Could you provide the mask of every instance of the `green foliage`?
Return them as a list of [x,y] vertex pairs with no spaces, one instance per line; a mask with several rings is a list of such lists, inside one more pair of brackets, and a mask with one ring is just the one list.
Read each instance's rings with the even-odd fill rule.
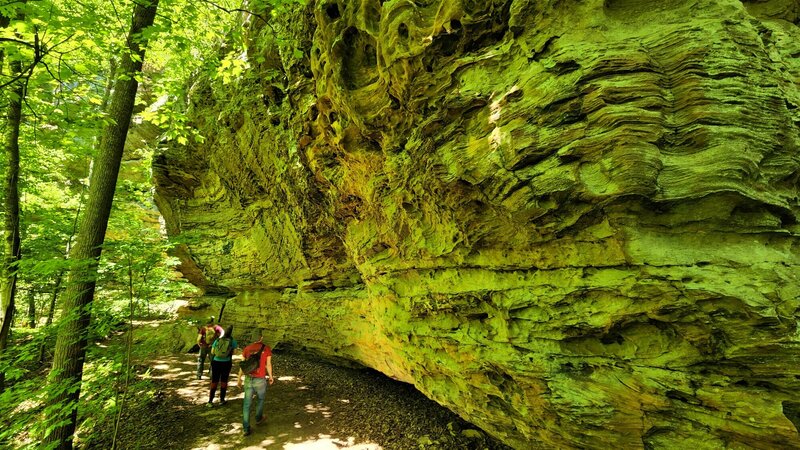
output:
[[[59,391],[76,388],[67,384],[44,383],[48,366],[39,362],[43,345],[45,360],[54,346],[56,326],[33,329],[15,328],[15,336],[5,355],[0,360],[0,369],[5,370],[11,386],[0,397],[0,448],[40,449],[39,440],[59,423],[67,419],[70,405],[45,406],[47,399]],[[80,439],[85,442],[95,439],[96,427],[107,429],[117,412],[122,385],[120,380],[125,369],[124,352],[119,340],[98,342],[98,338],[106,338],[119,331],[125,323],[121,317],[106,310],[95,310],[90,337],[90,344],[81,390],[84,394],[79,407]],[[147,377],[142,377],[127,388],[129,392],[147,395],[151,384]],[[53,421],[46,422],[41,419],[43,413],[50,417],[61,417]]]
[[[67,258],[83,202],[97,135],[111,119],[104,112],[114,80],[131,76],[117,71],[117,59],[125,45],[133,2],[40,0],[0,4],[0,14],[11,19],[9,26],[0,30],[2,57],[0,61],[0,87],[14,81],[10,64],[20,62],[26,87],[23,122],[20,131],[22,260],[18,263],[19,291],[34,302],[39,318],[36,329],[14,328],[10,347],[0,357],[0,370],[6,373],[9,388],[0,396],[0,447],[39,448],[38,439],[67,419],[73,405],[44,406],[55,390],[76,388],[44,383],[58,325],[42,326],[46,315],[64,316],[75,311],[51,311],[49,304],[64,288],[63,276],[73,268]],[[215,80],[229,85],[249,76],[267,76],[268,82],[282,85],[286,68],[305,57],[300,44],[275,25],[285,12],[304,4],[305,0],[219,0],[212,3],[178,0],[161,4],[159,21],[140,36],[150,41],[137,102],[141,111],[133,126],[155,125],[159,136],[145,138],[147,145],[132,145],[127,149],[101,260],[88,339],[90,343],[79,411],[83,423],[79,437],[85,442],[91,439],[91,428],[107,426],[115,412],[121,387],[115,382],[125,370],[124,351],[118,346],[101,346],[124,326],[131,306],[135,318],[160,317],[169,301],[191,294],[193,290],[175,271],[178,261],[168,255],[172,247],[197,239],[189,233],[170,241],[165,238],[152,202],[150,170],[155,142],[165,139],[185,146],[205,139],[187,119],[190,93],[201,85],[193,80]],[[282,63],[275,64],[253,50],[254,39],[272,39],[280,45]],[[0,107],[5,107],[13,92],[0,88]],[[161,349],[172,338],[165,338],[157,342]],[[17,317],[26,303],[18,301]],[[137,345],[138,350],[146,350],[148,345]]]
[[[55,390],[75,388],[44,383],[58,325],[41,327],[50,300],[63,289],[62,277],[71,267],[66,260],[87,180],[96,137],[109,120],[103,111],[113,79],[126,76],[115,72],[115,56],[123,46],[132,2],[42,0],[36,2],[3,4],[0,13],[13,18],[9,27],[0,30],[3,40],[0,85],[14,81],[8,69],[16,60],[22,64],[27,91],[20,134],[22,211],[21,226],[23,257],[18,266],[19,291],[33,300],[40,317],[38,329],[14,328],[10,347],[0,356],[0,371],[6,371],[8,388],[0,398],[0,448],[39,448],[38,440],[50,430],[66,421],[73,404],[43,408]],[[112,336],[125,323],[126,307],[132,301],[138,315],[151,315],[151,304],[185,295],[186,283],[179,283],[174,268],[177,262],[166,254],[169,244],[160,234],[157,216],[153,211],[149,168],[152,152],[146,149],[131,154],[135,176],[120,181],[110,231],[107,256],[101,262],[102,277],[98,288],[88,337],[90,344],[80,406],[84,440],[94,423],[114,415],[119,389],[108,389],[123,371],[123,353],[118,347],[101,351],[95,344]],[[0,88],[0,106],[6,107],[11,90]],[[146,102],[151,88],[146,86],[142,91]],[[163,33],[155,26],[146,33]],[[25,302],[18,302],[17,318]]]
[[[162,12],[173,19],[161,25],[159,32],[168,35],[168,39],[158,39],[154,43],[148,57],[150,84],[154,98],[158,99],[151,108],[141,113],[142,118],[162,128],[164,138],[184,146],[194,142],[202,143],[205,139],[187,120],[186,111],[190,107],[188,99],[191,91],[197,88],[200,83],[189,80],[216,80],[226,84],[235,84],[249,73],[253,76],[265,76],[263,66],[254,74],[252,70],[255,65],[263,65],[266,61],[265,56],[252,52],[253,40],[265,26],[271,30],[270,37],[282,49],[281,53],[294,60],[302,59],[304,55],[298,42],[286,31],[274,28],[272,23],[296,7],[306,5],[308,0],[259,0],[248,2],[232,0],[219,0],[211,7],[205,2],[175,2],[165,6]],[[276,80],[281,72],[266,68],[268,78]]]
[[242,2],[233,0],[218,0],[215,7],[203,2],[179,1],[162,5],[161,13],[171,19],[153,27],[154,38],[147,55],[147,66],[149,97],[140,99],[143,103],[152,106],[141,113],[142,119],[162,128],[165,138],[186,145],[191,140],[202,142],[203,138],[185,119],[189,92],[192,87],[189,80],[195,79],[202,74],[215,73],[226,59],[220,49],[225,47],[227,38],[236,41],[241,34],[240,15],[227,12],[237,8]]
[[[30,292],[42,312],[62,275],[70,269],[65,260],[75,229],[77,215],[88,178],[95,137],[108,120],[103,110],[110,84],[114,77],[125,76],[116,73],[114,56],[123,46],[132,2],[124,2],[119,5],[99,1],[71,2],[60,0],[44,0],[19,5],[25,20],[13,20],[10,27],[0,30],[2,37],[15,39],[18,45],[4,45],[5,66],[18,59],[28,68],[26,111],[21,130],[20,143],[22,165],[21,182],[22,202],[21,225],[23,259],[18,266],[20,292]],[[139,215],[116,221],[119,229],[133,231],[126,236],[148,235],[144,242],[157,246],[147,257],[128,251],[125,256],[135,261],[140,255],[147,260],[145,264],[159,267],[147,279],[169,284],[175,281],[165,274],[175,263],[167,257],[153,217]],[[136,155],[139,174],[132,179],[120,180],[115,210],[152,209],[149,168],[152,151],[145,149]],[[102,285],[97,288],[103,294],[120,295],[112,286],[124,284],[125,271],[113,272],[123,266],[116,261],[102,262],[111,290]],[[170,28],[159,24],[146,31],[153,36],[163,36]],[[41,59],[34,65],[34,50],[29,44],[39,42]],[[165,50],[155,47],[151,53],[153,61],[158,61]],[[145,86],[143,99],[152,98],[152,87]],[[187,2],[173,2],[185,8],[200,10]],[[180,129],[183,118],[171,121],[175,129]],[[175,289],[151,288],[166,295]],[[119,241],[129,238],[123,236],[109,244],[120,247]],[[4,10],[16,17],[16,10],[9,7]],[[0,76],[0,83],[8,82],[8,76]],[[108,232],[113,233],[116,226],[113,222]]]

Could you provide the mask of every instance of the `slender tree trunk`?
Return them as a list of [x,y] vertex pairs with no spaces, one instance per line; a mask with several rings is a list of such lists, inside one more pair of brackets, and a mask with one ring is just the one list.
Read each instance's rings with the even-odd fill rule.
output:
[[[63,276],[64,271],[59,271],[55,281],[46,320],[45,327],[48,327],[52,324],[53,320],[56,303],[59,291],[62,282]],[[47,339],[46,339],[42,341],[39,349],[38,358],[39,363],[44,361]]]
[[117,438],[125,404],[127,393],[129,386],[131,372],[132,358],[132,349],[134,325],[133,323],[134,317],[134,307],[133,274],[131,257],[129,255],[128,260],[128,277],[129,299],[129,330],[127,340],[125,367],[125,378],[123,388],[120,390],[117,398],[119,406],[115,423],[111,450],[116,450],[117,446]]
[[[21,78],[12,84],[8,97],[9,102],[6,129],[4,152],[7,164],[3,188],[3,199],[5,211],[3,225],[4,236],[2,265],[0,269],[0,357],[4,352],[6,348],[13,318],[17,276],[16,264],[20,257],[19,218],[19,198],[18,185],[20,160],[19,153],[19,136],[21,119],[22,103],[25,92],[25,79]],[[22,73],[21,61],[11,61],[11,75],[15,76]],[[0,394],[5,390],[5,373],[0,371]]]
[[[55,280],[45,326],[49,326],[52,324],[56,307],[56,303],[63,279],[64,273],[64,269],[60,269]],[[72,241],[77,232],[78,223],[81,211],[81,206],[83,202],[84,193],[85,189],[82,189],[81,196],[75,216],[71,233],[67,240],[66,246],[66,250],[64,255],[64,259],[68,259],[71,252]]]
[[56,304],[63,277],[63,271],[59,271],[56,278],[53,289],[52,295],[50,301],[47,317],[45,325],[50,326],[53,321]]
[[28,324],[30,328],[35,328],[37,324],[36,309],[35,298],[36,300],[35,290],[31,289],[28,294],[27,298],[28,302]]
[[145,1],[136,4],[128,40],[129,52],[123,52],[119,69],[122,75],[116,82],[108,110],[108,116],[114,121],[103,129],[91,177],[86,208],[80,225],[76,243],[70,255],[70,260],[89,263],[74,265],[70,272],[64,297],[64,317],[57,336],[53,366],[49,378],[57,393],[48,400],[48,418],[55,427],[44,439],[45,444],[57,444],[56,449],[72,449],[72,442],[77,420],[77,407],[87,342],[87,333],[90,320],[90,306],[93,299],[98,263],[110,213],[125,141],[131,118],[138,84],[136,78],[141,71],[146,41],[141,35],[142,30],[152,25],[156,12],[158,0]]
[[[0,29],[4,29],[7,28],[10,23],[10,17],[7,17],[1,14],[0,15]],[[5,53],[2,47],[0,47],[0,73],[2,73],[3,66],[5,55]]]
[[151,268],[145,268],[143,271],[141,283],[139,296],[145,298],[146,302],[146,316],[149,320],[151,317],[150,302],[150,298],[151,290],[148,285],[148,276]]
[[[63,280],[65,269],[60,269],[55,280],[48,310],[45,326],[49,327],[53,322],[58,297]],[[78,224],[82,207],[84,200],[85,188],[81,190],[80,198],[73,222],[73,226],[66,243],[66,247],[64,259],[68,259],[71,252],[72,244],[73,239],[77,233]],[[43,340],[39,350],[38,361],[44,362],[46,340]],[[105,97],[110,96],[110,89],[105,92]]]

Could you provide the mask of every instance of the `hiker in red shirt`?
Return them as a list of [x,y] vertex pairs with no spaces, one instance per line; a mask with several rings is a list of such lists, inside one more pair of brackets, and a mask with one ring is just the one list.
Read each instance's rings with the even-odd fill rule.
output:
[[[261,423],[264,419],[264,401],[268,384],[272,385],[274,381],[271,362],[272,354],[270,347],[263,343],[263,335],[257,341],[247,346],[243,350],[243,356],[244,360],[241,364],[245,366],[251,356],[258,361],[256,368],[245,374],[246,378],[244,384],[243,419],[243,431],[245,436],[250,435],[250,412],[253,395],[258,395],[258,400],[256,410],[256,424]],[[241,388],[242,382],[243,370],[240,368],[237,386]]]

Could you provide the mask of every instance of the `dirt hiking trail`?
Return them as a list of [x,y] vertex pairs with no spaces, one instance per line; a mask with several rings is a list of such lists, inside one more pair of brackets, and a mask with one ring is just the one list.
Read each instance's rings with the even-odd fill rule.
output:
[[[196,354],[182,354],[153,360],[146,366],[137,367],[137,373],[148,372],[157,391],[146,399],[134,397],[124,415],[116,447],[123,449],[203,449],[208,450],[241,449],[331,450],[338,449],[375,450],[438,449],[509,449],[477,428],[425,397],[409,385],[392,380],[372,370],[339,367],[302,354],[276,351],[273,357],[275,383],[268,388],[265,404],[265,422],[255,424],[255,400],[251,409],[251,435],[243,437],[242,422],[243,390],[236,387],[237,376],[233,372],[229,384],[226,406],[219,405],[219,391],[212,408],[206,406],[209,390],[208,363],[202,380],[196,380]],[[109,442],[94,442],[90,448],[110,448]]]

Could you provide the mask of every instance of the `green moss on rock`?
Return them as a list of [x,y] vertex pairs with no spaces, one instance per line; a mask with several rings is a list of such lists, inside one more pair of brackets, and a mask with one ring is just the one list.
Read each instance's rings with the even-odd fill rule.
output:
[[225,319],[244,331],[265,327],[271,343],[303,347],[331,357],[367,365],[406,382],[516,448],[800,447],[797,427],[798,359],[798,179],[800,139],[800,31],[796,1],[591,0],[586,2],[333,0],[296,8],[267,27],[251,24],[251,71],[228,87],[198,80],[190,114],[206,143],[171,147],[156,160],[157,195],[171,233],[197,236],[180,250],[186,275],[209,291],[236,294],[225,305]]

